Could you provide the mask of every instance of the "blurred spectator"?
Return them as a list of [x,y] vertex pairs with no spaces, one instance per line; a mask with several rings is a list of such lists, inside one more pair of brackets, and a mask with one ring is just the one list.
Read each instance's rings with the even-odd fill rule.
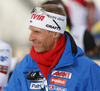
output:
[[72,24],[71,33],[76,42],[78,46],[82,48],[82,49],[85,53],[86,56],[94,56],[94,58],[97,54],[98,48],[96,45],[96,44],[94,40],[94,37],[92,35],[89,31],[87,26],[88,18],[89,14],[88,16],[87,2],[84,0],[70,0],[68,6],[67,6],[69,11],[69,15],[71,19]]
[[98,22],[93,25],[91,32],[93,35],[95,39],[96,43],[97,44],[99,48],[98,49],[98,54],[97,58],[100,59],[100,19]]
[[11,64],[12,50],[11,46],[7,43],[4,42],[0,40],[0,91],[4,91],[3,90],[6,85],[7,84],[10,71]]
[[100,34],[100,19],[98,22],[94,24],[91,31],[93,35],[94,34],[95,35],[96,34]]
[[88,1],[87,4],[88,13],[87,22],[88,31],[91,32],[93,25],[100,20],[100,12],[95,2],[96,1],[92,2],[94,1]]

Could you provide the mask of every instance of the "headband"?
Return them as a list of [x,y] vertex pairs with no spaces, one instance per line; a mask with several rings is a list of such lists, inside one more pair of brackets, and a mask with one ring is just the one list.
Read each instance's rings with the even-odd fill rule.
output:
[[40,7],[36,7],[32,10],[32,14],[29,25],[44,29],[50,31],[57,32],[63,34],[65,30],[66,26],[66,16],[64,16],[52,13],[46,11]]

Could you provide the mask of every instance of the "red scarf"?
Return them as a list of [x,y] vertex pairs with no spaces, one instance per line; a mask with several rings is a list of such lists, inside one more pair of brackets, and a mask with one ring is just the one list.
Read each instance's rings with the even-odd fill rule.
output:
[[37,63],[45,78],[47,78],[48,75],[51,70],[58,62],[65,48],[66,42],[65,35],[63,34],[59,40],[56,47],[55,46],[54,50],[44,53],[38,53],[34,50],[34,46],[32,46],[30,53],[31,56],[33,60],[35,60]]

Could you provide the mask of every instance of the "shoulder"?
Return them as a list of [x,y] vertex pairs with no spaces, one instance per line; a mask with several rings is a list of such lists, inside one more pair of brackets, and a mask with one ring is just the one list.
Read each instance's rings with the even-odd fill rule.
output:
[[26,69],[31,67],[31,64],[33,67],[32,63],[33,64],[36,62],[31,58],[30,54],[27,54],[16,66],[15,70],[19,73],[20,72],[24,72]]
[[75,60],[75,61],[78,65],[78,67],[82,68],[83,66],[84,69],[92,66],[93,65],[97,65],[94,61],[83,55],[82,56],[78,56]]
[[19,68],[19,66],[22,67],[26,67],[24,66],[28,64],[26,63],[30,62],[28,61],[33,59],[31,58],[30,54],[27,54],[17,65],[16,67]]
[[71,66],[75,69],[76,75],[77,73],[79,77],[85,78],[89,77],[93,75],[93,73],[97,73],[97,75],[100,75],[100,72],[98,72],[100,69],[99,65],[87,57],[83,55],[84,56],[80,56],[76,58],[73,65]]

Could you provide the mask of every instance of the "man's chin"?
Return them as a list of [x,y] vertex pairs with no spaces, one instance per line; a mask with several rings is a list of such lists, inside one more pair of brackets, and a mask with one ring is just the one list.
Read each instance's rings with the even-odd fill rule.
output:
[[41,53],[41,50],[38,48],[34,48],[37,53]]
[[34,48],[37,53],[43,53],[46,52],[42,49],[40,49]]

